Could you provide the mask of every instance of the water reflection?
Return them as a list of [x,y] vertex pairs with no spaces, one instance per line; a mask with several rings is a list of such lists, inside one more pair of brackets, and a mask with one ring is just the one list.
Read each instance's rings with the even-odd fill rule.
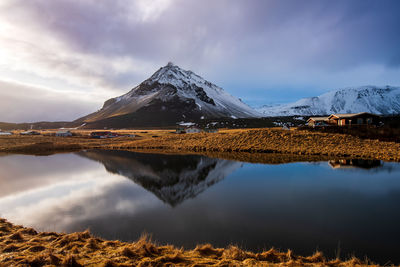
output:
[[22,224],[42,230],[71,232],[89,229],[96,235],[107,239],[134,240],[144,231],[151,233],[158,242],[191,248],[200,243],[210,242],[216,246],[226,246],[233,243],[251,250],[259,250],[273,246],[282,250],[291,249],[300,254],[311,254],[317,249],[334,258],[339,242],[343,258],[353,254],[359,257],[367,256],[376,262],[385,263],[389,260],[395,263],[400,263],[399,247],[400,233],[400,164],[383,162],[373,168],[353,168],[340,171],[333,169],[328,162],[282,164],[278,165],[242,163],[191,155],[160,155],[110,151],[87,151],[76,154],[61,154],[44,157],[23,156],[19,155],[0,157],[0,217],[4,217],[15,223]]
[[174,155],[152,154],[139,153],[124,151],[86,151],[78,153],[78,155],[100,162],[105,166],[106,170],[112,173],[122,175],[130,179],[155,195],[164,202],[172,206],[175,206],[190,198],[194,198],[209,187],[220,181],[236,169],[241,167],[242,163],[196,155]]
[[382,167],[382,161],[378,160],[374,160],[354,159],[343,159],[339,160],[331,160],[329,161],[329,165],[334,169],[356,168],[367,169]]

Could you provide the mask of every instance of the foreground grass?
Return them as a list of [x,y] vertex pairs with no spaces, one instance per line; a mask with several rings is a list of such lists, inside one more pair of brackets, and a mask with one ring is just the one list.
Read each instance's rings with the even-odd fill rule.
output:
[[[191,152],[200,152],[204,154],[237,152],[266,154],[271,153],[281,153],[298,158],[302,156],[306,158],[314,157],[341,158],[353,158],[376,159],[390,161],[400,161],[400,143],[357,138],[357,137],[345,134],[314,132],[299,130],[286,131],[278,129],[241,129],[239,130],[226,130],[215,133],[186,134],[180,135],[167,130],[139,131],[134,132],[138,137],[122,137],[110,139],[91,139],[87,136],[88,132],[76,132],[77,136],[68,138],[49,136],[0,136],[0,152],[13,153],[42,154],[66,151],[74,151],[82,149],[104,149],[137,150],[157,151],[186,153]],[[260,162],[262,157],[258,157]]]
[[172,246],[158,246],[153,243],[145,236],[132,243],[116,241],[107,241],[92,236],[88,231],[68,234],[49,232],[38,233],[33,229],[14,225],[0,218],[0,266],[123,266],[244,266],[374,266],[355,258],[345,261],[337,260],[328,260],[319,252],[307,257],[293,255],[292,251],[280,252],[273,249],[258,253],[244,251],[235,246],[231,246],[227,248],[215,248],[208,244],[198,246],[192,250],[186,250]]

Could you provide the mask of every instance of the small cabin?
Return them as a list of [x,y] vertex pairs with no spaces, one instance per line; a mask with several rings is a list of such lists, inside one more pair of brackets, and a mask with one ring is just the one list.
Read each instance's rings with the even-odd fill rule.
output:
[[20,135],[40,135],[40,133],[39,132],[30,130],[30,131],[21,132]]
[[68,130],[61,130],[56,132],[56,136],[61,137],[68,137],[72,136],[72,133]]
[[216,128],[206,128],[205,127],[204,132],[209,133],[218,133],[219,130]]
[[319,126],[324,126],[328,125],[329,121],[328,117],[310,117],[307,121],[307,125],[312,127]]
[[119,134],[108,131],[102,131],[100,132],[93,132],[89,135],[93,138],[103,139],[106,138],[111,138],[118,137],[119,135]]
[[201,129],[197,127],[192,127],[194,126],[190,127],[185,130],[187,134],[188,133],[200,133],[201,131]]
[[186,132],[185,128],[181,127],[180,127],[176,129],[176,134],[185,134]]
[[333,125],[341,126],[362,125],[378,125],[380,116],[378,115],[373,114],[365,112],[364,112],[359,113],[339,114],[333,114],[328,117],[328,122]]

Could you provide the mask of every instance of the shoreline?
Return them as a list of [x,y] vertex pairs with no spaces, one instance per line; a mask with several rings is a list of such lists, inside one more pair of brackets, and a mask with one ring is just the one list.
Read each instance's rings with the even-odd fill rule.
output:
[[293,130],[289,131],[273,129],[242,129],[240,130],[224,130],[217,133],[177,134],[167,131],[147,131],[137,137],[123,137],[104,139],[93,139],[83,135],[71,137],[37,136],[0,136],[0,154],[11,154],[46,155],[57,153],[94,149],[117,150],[125,150],[147,152],[176,153],[212,155],[224,155],[223,159],[227,157],[232,159],[239,158],[244,159],[243,155],[247,155],[250,162],[269,163],[268,158],[272,158],[276,155],[282,157],[315,161],[319,158],[326,159],[367,159],[400,162],[400,143],[358,138],[347,134],[312,132],[301,130]]
[[362,261],[356,258],[343,261],[339,259],[327,260],[320,251],[310,256],[302,256],[294,255],[291,251],[283,252],[272,249],[257,253],[246,251],[232,245],[226,248],[215,248],[209,244],[198,244],[194,250],[187,250],[170,245],[158,245],[151,241],[148,236],[143,236],[134,242],[108,241],[92,236],[89,231],[72,233],[38,232],[32,228],[15,225],[0,217],[0,266],[14,265],[19,266],[60,266],[171,266],[283,266],[376,266],[367,261]]

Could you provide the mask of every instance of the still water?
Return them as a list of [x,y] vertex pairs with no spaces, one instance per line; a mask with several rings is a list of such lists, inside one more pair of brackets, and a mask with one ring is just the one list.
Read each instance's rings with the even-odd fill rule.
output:
[[40,156],[9,155],[0,157],[0,216],[14,223],[32,227],[42,231],[53,231],[70,232],[88,229],[94,234],[103,238],[130,241],[137,239],[143,232],[151,233],[154,240],[163,244],[167,243],[192,248],[199,243],[210,243],[218,247],[236,244],[246,249],[256,251],[273,247],[283,250],[291,249],[297,254],[309,255],[319,250],[329,257],[347,258],[353,255],[363,258],[367,255],[371,260],[383,264],[389,261],[396,264],[400,263],[400,164],[377,161],[337,161],[310,163],[304,162],[274,165],[270,164],[254,164],[211,158],[195,155],[171,155],[147,154],[119,151],[86,151],[77,153]]

